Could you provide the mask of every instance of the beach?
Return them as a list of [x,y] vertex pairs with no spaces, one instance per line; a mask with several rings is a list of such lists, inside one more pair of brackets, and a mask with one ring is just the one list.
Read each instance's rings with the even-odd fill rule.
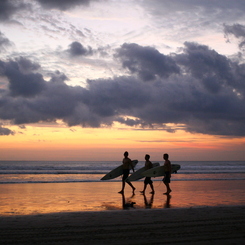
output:
[[57,213],[40,215],[1,217],[0,231],[2,244],[240,244],[244,244],[245,240],[245,206],[235,207],[215,207],[193,208],[153,210],[108,211],[100,212]]
[[165,188],[161,181],[154,181],[155,195],[149,194],[150,189],[146,189],[146,196],[142,195],[138,192],[143,188],[143,181],[133,182],[136,188],[135,195],[132,195],[130,187],[126,186],[125,195],[117,194],[121,186],[121,182],[65,183],[21,184],[1,184],[1,199],[0,228],[2,244],[161,244],[165,243],[176,244],[245,244],[245,199],[244,180],[237,181],[172,181],[171,186],[173,191],[170,196],[163,195]]

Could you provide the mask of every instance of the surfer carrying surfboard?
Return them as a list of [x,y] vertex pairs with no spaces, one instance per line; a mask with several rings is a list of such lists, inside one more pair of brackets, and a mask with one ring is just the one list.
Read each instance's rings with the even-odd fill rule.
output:
[[126,181],[126,180],[128,177],[130,172],[130,168],[132,168],[134,173],[134,167],[130,158],[128,157],[129,153],[127,151],[125,152],[124,153],[124,158],[122,162],[123,164],[123,169],[122,186],[122,190],[118,193],[124,193],[125,183],[126,182],[130,185],[133,191],[133,195],[136,188],[132,185],[133,184],[129,181]]
[[[151,181],[151,177],[145,177],[144,183],[144,187],[143,191],[140,192],[143,194],[145,194],[145,191],[148,184],[149,184],[152,190],[153,191],[149,193],[151,194],[154,194],[155,193],[152,180]],[[150,159],[150,155],[146,154],[145,157],[145,170],[151,169],[153,166],[152,162],[148,159]]]
[[169,195],[172,190],[171,190],[169,185],[171,177],[171,162],[169,160],[169,155],[165,153],[163,156],[163,158],[165,161],[163,166],[164,168],[165,174],[163,180],[162,180],[165,185],[167,189],[167,192],[163,194]]

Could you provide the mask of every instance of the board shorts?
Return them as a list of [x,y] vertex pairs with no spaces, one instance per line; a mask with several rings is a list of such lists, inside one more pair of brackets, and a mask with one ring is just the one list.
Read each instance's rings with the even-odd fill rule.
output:
[[144,184],[152,184],[153,183],[151,179],[151,177],[146,177],[144,181]]
[[165,183],[170,183],[170,172],[165,172],[165,175],[162,181]]
[[125,181],[129,175],[130,171],[129,169],[123,169],[123,175],[122,180]]

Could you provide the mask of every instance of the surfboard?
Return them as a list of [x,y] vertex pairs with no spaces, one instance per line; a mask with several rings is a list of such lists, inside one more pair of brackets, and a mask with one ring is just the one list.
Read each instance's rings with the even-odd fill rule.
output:
[[[143,176],[148,177],[155,177],[164,176],[165,174],[164,168],[163,166],[159,166],[159,167],[152,168],[142,173]],[[177,171],[182,167],[178,164],[171,164],[172,172],[173,173],[177,173]]]
[[[101,180],[108,180],[113,179],[123,174],[123,165],[121,165],[112,170],[103,177],[102,176]],[[138,160],[133,160],[132,163],[134,167],[135,167],[138,162]]]
[[[126,181],[135,181],[140,179],[144,177],[144,176],[141,174],[147,170],[145,169],[147,168],[143,167],[139,169],[133,173],[128,177]],[[157,162],[155,163],[153,163],[153,168],[158,166],[161,165]]]

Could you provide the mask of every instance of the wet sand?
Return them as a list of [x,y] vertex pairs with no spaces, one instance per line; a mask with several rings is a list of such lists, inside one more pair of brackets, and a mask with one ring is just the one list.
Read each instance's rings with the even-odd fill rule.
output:
[[117,182],[48,184],[39,184],[1,185],[0,213],[0,234],[2,244],[167,244],[245,244],[245,181],[172,181],[172,191],[171,196],[162,195],[165,189],[161,182],[154,182],[156,192],[153,197],[149,193],[150,189],[147,189],[146,196],[140,195],[139,190],[143,189],[143,182],[134,182],[137,189],[133,197],[129,186],[126,187],[124,196],[116,192],[120,190],[121,183]]
[[143,189],[143,181],[132,182],[136,188],[135,195],[133,195],[130,187],[126,186],[124,195],[118,194],[118,192],[121,188],[121,182],[101,182],[69,183],[21,184],[4,184],[0,185],[0,216],[5,215],[18,215],[41,214],[59,212],[103,211],[108,210],[121,210],[125,208],[125,204],[135,202],[134,209],[142,209],[149,208],[153,209],[172,208],[201,207],[212,206],[235,205],[245,205],[245,180],[237,180],[235,181],[172,181],[171,186],[173,191],[170,197],[162,194],[167,190],[161,181],[154,181],[155,191],[154,195],[149,194],[150,190],[148,186],[145,197],[138,192]]

